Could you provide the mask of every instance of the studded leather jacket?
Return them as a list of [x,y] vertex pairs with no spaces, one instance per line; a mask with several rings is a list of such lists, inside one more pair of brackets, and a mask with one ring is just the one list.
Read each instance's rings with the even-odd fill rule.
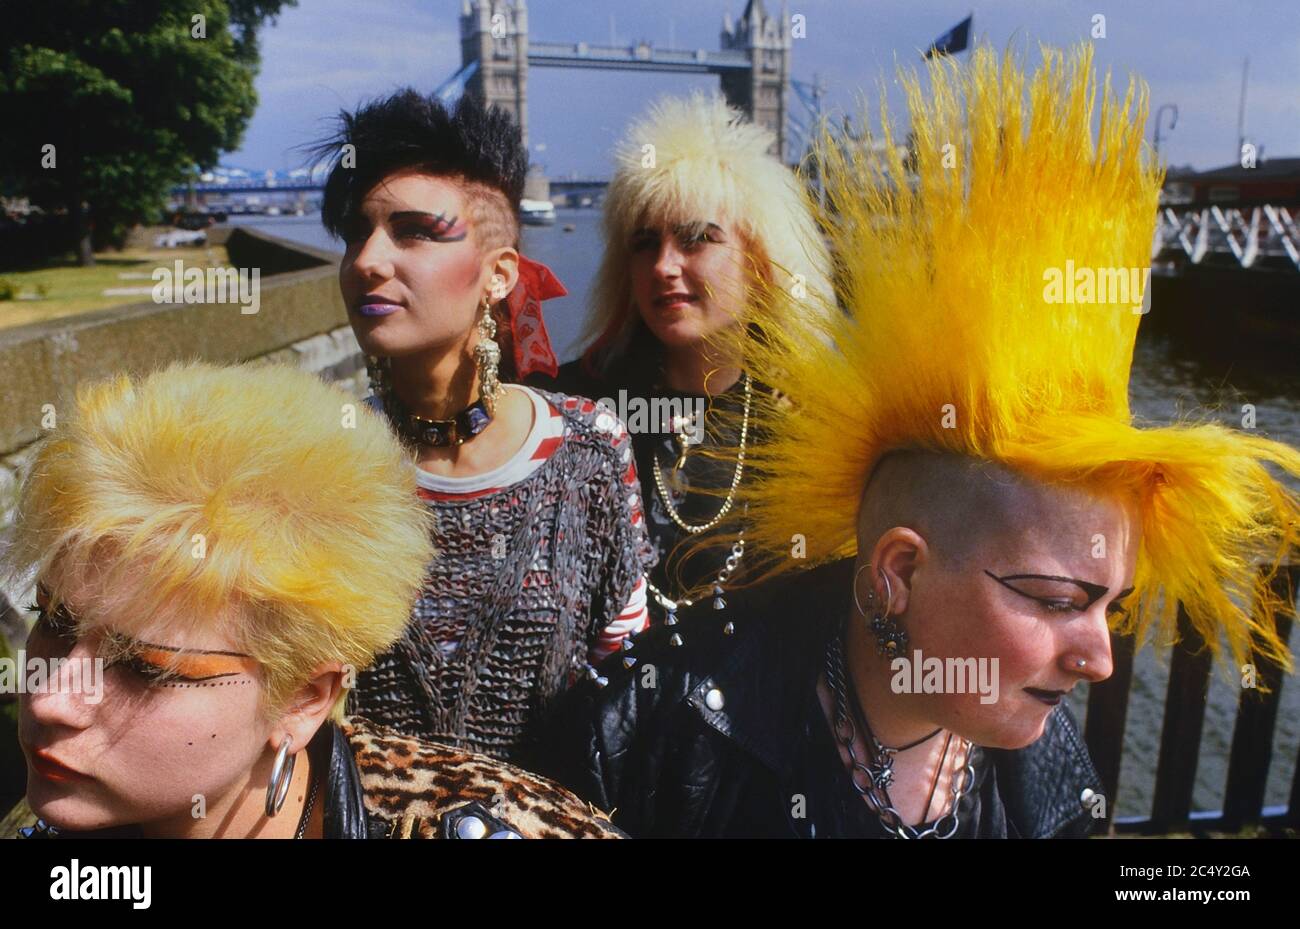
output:
[[[777,583],[731,592],[727,609],[715,612],[707,602],[683,613],[676,627],[657,626],[638,636],[630,649],[613,657],[601,669],[605,682],[587,682],[571,691],[553,719],[547,754],[533,764],[598,807],[614,810],[613,822],[634,837],[883,837],[881,822],[854,793],[817,706],[815,688],[835,619],[849,613],[852,560],[831,564]],[[958,809],[966,821],[957,836],[1026,838],[1085,837],[1096,821],[1085,801],[1101,784],[1068,706],[1061,704],[1049,716],[1043,737],[1020,751],[977,749],[979,768],[976,784]]]

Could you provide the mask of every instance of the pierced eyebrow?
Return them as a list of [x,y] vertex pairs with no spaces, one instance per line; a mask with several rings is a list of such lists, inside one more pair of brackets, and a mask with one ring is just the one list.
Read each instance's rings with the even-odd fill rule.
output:
[[[991,578],[1016,592],[1027,596],[1024,592],[1017,590],[1009,581],[1029,579],[1055,581],[1073,584],[1083,590],[1088,596],[1085,606],[1090,606],[1096,602],[1109,591],[1108,587],[1074,578],[1054,575],[1032,574],[1017,574],[1000,577],[985,569],[985,573]],[[1133,591],[1131,589],[1120,596],[1124,596]]]

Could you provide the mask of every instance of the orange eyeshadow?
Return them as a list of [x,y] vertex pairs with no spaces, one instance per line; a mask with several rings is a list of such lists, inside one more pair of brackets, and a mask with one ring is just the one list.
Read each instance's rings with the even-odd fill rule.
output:
[[137,654],[138,659],[157,668],[172,670],[184,677],[194,679],[204,679],[241,674],[251,674],[257,666],[253,658],[217,653],[187,653],[178,655],[175,651],[165,648],[143,645]]

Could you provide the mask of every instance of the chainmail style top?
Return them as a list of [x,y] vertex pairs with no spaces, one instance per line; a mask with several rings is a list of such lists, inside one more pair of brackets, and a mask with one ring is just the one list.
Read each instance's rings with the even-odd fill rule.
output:
[[[403,638],[360,676],[348,702],[348,712],[414,736],[452,744],[508,760],[528,751],[549,702],[574,682],[586,664],[587,651],[603,629],[616,619],[654,557],[646,534],[630,439],[617,417],[588,399],[538,392],[565,417],[564,440],[537,471],[493,493],[460,500],[425,500],[434,512],[435,557]],[[449,640],[459,643],[450,654],[438,644]]]

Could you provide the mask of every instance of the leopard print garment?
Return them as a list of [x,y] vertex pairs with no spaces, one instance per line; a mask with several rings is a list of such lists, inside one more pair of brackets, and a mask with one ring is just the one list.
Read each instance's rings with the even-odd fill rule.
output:
[[354,752],[368,815],[388,824],[391,838],[438,838],[441,819],[450,810],[476,800],[524,838],[621,838],[625,836],[610,823],[607,815],[585,803],[554,782],[488,756],[405,736],[357,717],[350,717],[340,724]]

